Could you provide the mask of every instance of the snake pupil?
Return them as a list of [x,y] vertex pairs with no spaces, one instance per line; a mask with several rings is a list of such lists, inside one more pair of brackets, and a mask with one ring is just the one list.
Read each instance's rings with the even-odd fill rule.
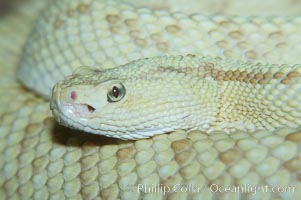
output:
[[110,89],[107,94],[107,101],[110,102],[117,102],[121,100],[125,95],[125,86],[124,88],[123,84],[119,83],[116,83],[110,87]]
[[112,92],[113,95],[116,99],[119,95],[119,89],[115,86],[114,85]]

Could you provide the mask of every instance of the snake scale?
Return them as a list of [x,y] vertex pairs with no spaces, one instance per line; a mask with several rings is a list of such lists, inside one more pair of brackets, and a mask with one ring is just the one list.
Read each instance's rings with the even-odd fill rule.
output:
[[[228,12],[234,14],[248,12],[253,15],[252,5],[246,6],[235,11],[238,1],[223,1],[218,7],[220,15],[188,14],[199,9],[197,1],[172,7],[176,1],[150,1],[148,9],[138,2],[130,2],[96,0],[54,1],[44,2],[32,0],[26,3],[17,3],[1,16],[0,25],[1,42],[0,57],[1,73],[0,144],[0,199],[7,199],[276,199],[297,199],[301,197],[301,182],[300,73],[301,36],[300,31],[301,17],[284,17],[299,13],[297,1],[288,3],[288,9],[279,1],[280,10],[284,10],[283,16],[273,17],[227,16]],[[49,109],[49,100],[53,84],[67,76],[59,92],[55,89],[51,107],[55,115],[58,102],[54,99],[67,100],[67,110],[76,111],[75,116],[85,117],[100,110],[107,114],[111,126],[103,127],[101,134],[126,139],[158,134],[150,138],[135,140],[123,140],[90,134],[58,125]],[[85,125],[68,123],[56,116],[60,123],[90,132]],[[150,129],[131,136],[123,133],[143,130],[145,123]],[[126,108],[127,115],[119,113]],[[82,67],[78,66],[94,66],[99,68]],[[109,116],[118,116],[113,121]]]

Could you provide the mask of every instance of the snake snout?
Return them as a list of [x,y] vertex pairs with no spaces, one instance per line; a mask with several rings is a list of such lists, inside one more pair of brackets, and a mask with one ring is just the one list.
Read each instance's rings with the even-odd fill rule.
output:
[[[69,99],[70,97],[70,102],[74,102],[76,103],[77,96],[78,96],[76,91],[72,90],[71,92],[70,90]],[[84,109],[87,110],[91,113],[92,113],[96,110],[93,106],[86,103],[83,103],[79,105],[86,107],[88,109]]]
[[58,83],[53,87],[52,92],[52,93],[50,101],[50,106],[51,110],[56,110],[58,109],[60,105],[58,104],[60,103],[59,98],[60,90],[59,83]]

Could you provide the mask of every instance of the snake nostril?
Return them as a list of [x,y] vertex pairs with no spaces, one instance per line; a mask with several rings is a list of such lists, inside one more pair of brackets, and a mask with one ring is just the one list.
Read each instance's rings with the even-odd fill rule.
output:
[[70,96],[73,101],[77,99],[76,98],[77,96],[75,91],[72,91],[70,94]]

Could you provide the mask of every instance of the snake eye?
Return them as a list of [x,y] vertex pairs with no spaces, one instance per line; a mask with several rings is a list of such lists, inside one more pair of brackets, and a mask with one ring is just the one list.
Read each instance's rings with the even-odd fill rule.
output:
[[107,95],[108,99],[108,102],[117,102],[121,100],[125,95],[126,91],[125,92],[125,88],[122,83],[118,83],[113,85],[112,85],[109,90]]

